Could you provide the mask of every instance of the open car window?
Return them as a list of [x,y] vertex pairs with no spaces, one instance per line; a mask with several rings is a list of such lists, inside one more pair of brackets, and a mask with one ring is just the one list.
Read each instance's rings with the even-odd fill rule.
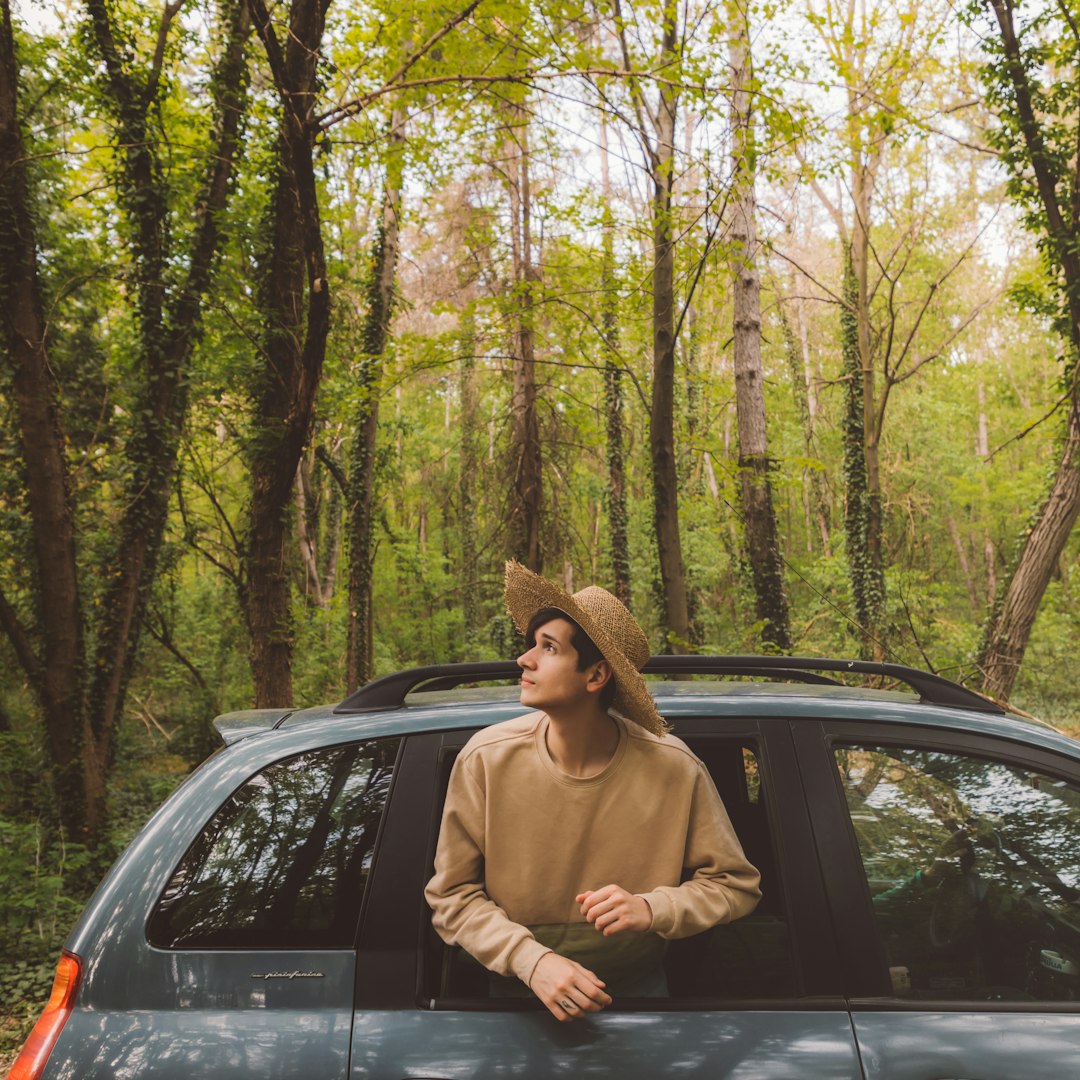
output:
[[[788,999],[798,994],[784,901],[775,858],[763,775],[756,745],[735,738],[687,736],[686,741],[707,766],[749,860],[762,872],[762,899],[755,912],[733,923],[721,925],[689,938],[668,942],[664,963],[669,999],[688,1002]],[[488,972],[461,948],[445,946],[430,925],[429,911],[425,909],[423,992],[446,1008],[459,1001],[463,1007],[513,1007],[501,990],[504,981],[490,978]],[[440,771],[443,797],[455,753],[446,753]],[[614,1007],[648,1007],[649,998],[616,1000]],[[432,855],[437,838],[438,814],[431,843]]]

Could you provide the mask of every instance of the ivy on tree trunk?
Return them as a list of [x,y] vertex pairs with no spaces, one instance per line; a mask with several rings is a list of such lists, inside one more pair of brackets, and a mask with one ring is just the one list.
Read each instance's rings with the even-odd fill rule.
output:
[[372,580],[375,549],[375,504],[380,385],[389,343],[399,245],[401,185],[403,180],[402,163],[405,115],[395,109],[389,131],[381,218],[377,226],[366,290],[367,307],[361,334],[361,354],[358,371],[358,402],[351,424],[353,439],[348,471],[349,497],[348,501],[349,589],[347,662],[346,679],[349,693],[374,678],[372,598]]
[[286,706],[292,704],[291,523],[295,475],[311,429],[329,329],[330,303],[313,158],[317,127],[312,117],[318,88],[318,61],[329,0],[293,0],[289,14],[289,34],[283,51],[262,0],[247,0],[265,50],[281,103],[271,191],[260,263],[259,304],[265,323],[262,350],[263,365],[254,390],[255,413],[249,447],[251,490],[245,539],[242,599],[248,626],[256,707]]
[[[1043,596],[1080,513],[1080,151],[1074,135],[1077,121],[1077,62],[1080,58],[1080,41],[1068,5],[1045,11],[1018,32],[1012,0],[985,0],[998,31],[990,62],[984,69],[984,80],[1001,123],[992,137],[1011,176],[1010,189],[1026,211],[1026,226],[1040,236],[1049,290],[1058,303],[1056,327],[1066,346],[1062,399],[1064,423],[1058,447],[1058,459],[1048,493],[1031,520],[1011,572],[991,612],[977,660],[984,692],[1004,700],[1011,694]],[[1070,55],[1058,57],[1046,86],[1039,82],[1047,33],[1056,36]],[[1073,82],[1065,93],[1064,78]]]
[[604,375],[605,458],[607,470],[605,498],[607,512],[613,580],[613,592],[625,606],[632,607],[625,466],[622,372],[619,360],[618,291],[615,269],[614,234],[614,217],[612,211],[606,122],[601,125],[602,212],[603,242],[601,273],[602,313],[602,329],[605,348]]
[[[161,160],[169,151],[167,133],[160,128],[164,43],[180,5],[166,5],[159,27],[159,46],[149,64],[140,63],[104,0],[87,0],[91,42],[101,66],[100,97],[114,122],[115,170],[123,243],[131,258],[130,288],[135,312],[134,406],[124,455],[126,479],[117,495],[116,542],[103,565],[82,565],[73,529],[78,499],[69,477],[59,390],[49,357],[35,234],[32,185],[18,114],[18,72],[9,7],[5,1],[0,49],[0,168],[5,228],[0,229],[0,278],[7,334],[6,362],[11,364],[34,548],[32,613],[20,613],[0,586],[0,621],[37,696],[45,722],[50,772],[68,834],[95,844],[105,828],[107,780],[113,761],[117,729],[143,627],[146,602],[155,577],[188,402],[186,381],[221,240],[220,219],[227,202],[244,110],[247,69],[244,52],[250,27],[241,4],[226,6],[224,43],[211,83],[214,111],[213,143],[186,251],[174,245],[170,223],[178,209]],[[93,613],[84,601],[88,577],[106,584]]]

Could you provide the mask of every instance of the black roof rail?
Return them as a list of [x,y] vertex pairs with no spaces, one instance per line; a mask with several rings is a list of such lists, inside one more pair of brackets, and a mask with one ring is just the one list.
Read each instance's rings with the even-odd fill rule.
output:
[[402,707],[406,696],[411,692],[451,689],[464,683],[503,680],[517,680],[521,670],[514,660],[433,665],[408,669],[376,679],[355,691],[332,710],[335,714],[365,712]]
[[[651,657],[642,670],[644,674],[669,675],[746,675],[797,680],[805,683],[843,685],[819,673],[828,671],[889,678],[908,685],[924,703],[961,708],[1004,716],[1005,710],[984,696],[940,676],[903,665],[873,661],[779,656],[741,656],[662,655]],[[354,713],[401,708],[410,692],[445,690],[467,683],[502,680],[516,681],[520,670],[515,661],[482,662],[434,665],[409,669],[372,681],[352,694],[335,707],[334,714]]]

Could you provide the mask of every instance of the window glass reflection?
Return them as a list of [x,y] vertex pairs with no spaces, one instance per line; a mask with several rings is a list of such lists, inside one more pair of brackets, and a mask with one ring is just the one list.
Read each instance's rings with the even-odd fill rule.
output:
[[271,765],[245,783],[223,805],[182,859],[157,905],[147,930],[152,944],[164,947],[348,947],[352,944],[378,826],[387,796],[399,739],[382,739],[308,752]]
[[846,746],[835,753],[889,966],[893,992],[898,996],[946,999],[1070,1001],[1080,999],[1080,792],[1066,782],[1020,768],[978,758],[918,750]]

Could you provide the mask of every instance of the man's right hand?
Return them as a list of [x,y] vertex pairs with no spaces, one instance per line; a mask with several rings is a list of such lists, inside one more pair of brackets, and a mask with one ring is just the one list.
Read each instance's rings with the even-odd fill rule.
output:
[[576,962],[554,952],[550,952],[542,956],[535,968],[529,983],[530,989],[545,1005],[556,1019],[565,1022],[581,1016],[588,1012],[598,1012],[610,1004],[612,999],[604,990],[604,984],[595,974]]

